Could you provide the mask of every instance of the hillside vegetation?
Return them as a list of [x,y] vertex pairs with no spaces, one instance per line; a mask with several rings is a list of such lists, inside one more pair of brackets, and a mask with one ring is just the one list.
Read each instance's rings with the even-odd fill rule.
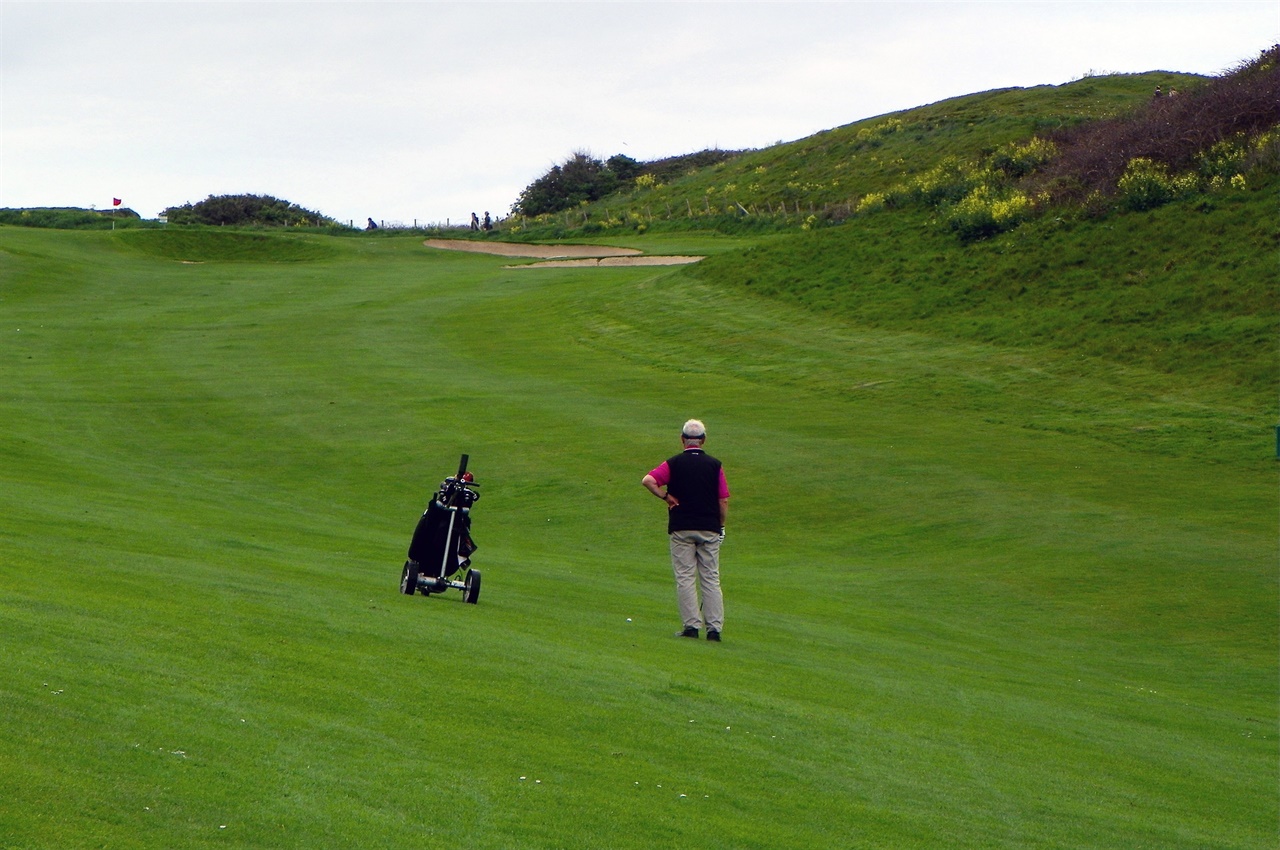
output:
[[102,211],[77,208],[8,208],[0,209],[0,225],[61,229],[107,229],[146,226],[135,211],[124,207]]
[[566,215],[510,219],[506,226],[517,236],[563,235],[583,232],[606,233],[622,230],[713,227],[728,232],[795,229],[812,216],[829,223],[837,209],[845,216],[865,195],[885,192],[933,169],[944,161],[975,162],[1007,144],[1027,141],[1038,134],[1123,114],[1148,102],[1155,86],[1189,88],[1202,79],[1183,74],[1153,73],[1088,78],[1059,86],[1003,89],[950,99],[926,106],[867,119],[757,151],[748,151],[710,168],[692,169],[675,179],[637,185]]
[[1280,48],[1278,44],[1216,79],[1161,73],[1086,78],[1066,85],[991,91],[870,119],[760,151],[746,152],[665,184],[642,170],[613,196],[583,195],[575,211],[518,218],[509,230],[530,236],[708,226],[727,232],[825,226],[895,208],[921,206],[934,212],[943,224],[966,239],[988,237],[1042,214],[1098,216],[1111,208],[1147,209],[1198,192],[1215,193],[1248,185],[1247,173],[1259,170],[1273,175],[1280,167],[1280,137],[1273,130],[1280,121]]

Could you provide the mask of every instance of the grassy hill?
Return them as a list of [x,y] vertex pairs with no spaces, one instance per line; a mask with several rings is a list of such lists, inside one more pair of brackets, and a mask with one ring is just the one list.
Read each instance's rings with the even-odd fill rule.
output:
[[[612,230],[605,241],[710,258],[687,268],[518,269],[497,257],[426,250],[419,238],[306,235],[191,228],[106,232],[0,227],[0,803],[0,847],[770,848],[1262,848],[1274,845],[1278,746],[1274,397],[1274,184],[1107,218],[1038,222],[988,241],[960,242],[917,209],[859,219],[856,226],[750,233]],[[679,640],[661,511],[638,480],[675,449],[684,418],[703,417],[735,491],[723,559],[727,614],[724,644]],[[466,451],[483,495],[473,514],[485,589],[478,605],[400,595],[395,587],[411,530],[431,491]],[[1022,128],[1037,121],[1034,98],[1068,91],[984,94]]]
[[932,334],[1006,346],[1056,349],[1066,354],[1096,356],[1118,364],[1143,366],[1233,392],[1241,402],[1272,413],[1278,365],[1275,346],[1280,275],[1276,262],[1280,239],[1274,203],[1280,181],[1270,175],[1245,191],[1189,199],[1147,212],[1116,214],[1102,222],[1052,218],[1033,222],[991,240],[961,245],[925,212],[907,211],[860,220],[856,227],[815,230],[708,259],[690,274],[715,285],[780,298],[868,326],[908,330],[927,327]]
[[581,231],[584,222],[595,233],[644,225],[647,230],[715,227],[729,231],[794,229],[812,213],[853,204],[868,193],[884,192],[935,167],[945,157],[974,161],[997,150],[1000,146],[1085,122],[1117,116],[1148,102],[1156,85],[1166,90],[1191,87],[1204,80],[1191,74],[1155,73],[1090,77],[1059,86],[1002,89],[944,100],[934,104],[865,119],[801,139],[742,154],[712,167],[692,170],[678,179],[639,185],[571,213],[508,221],[505,236],[543,237]]

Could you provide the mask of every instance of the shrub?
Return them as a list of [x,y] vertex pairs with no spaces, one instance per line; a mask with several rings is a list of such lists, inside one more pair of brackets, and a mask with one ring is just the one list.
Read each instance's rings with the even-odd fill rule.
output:
[[903,122],[899,119],[894,118],[883,121],[873,126],[860,128],[855,135],[855,139],[860,143],[875,142],[886,136],[903,130]]
[[62,229],[105,229],[138,225],[142,223],[138,214],[132,210],[126,208],[109,211],[100,211],[77,208],[0,208],[0,224],[39,228]]
[[1146,158],[1139,157],[1130,161],[1117,186],[1123,204],[1130,209],[1137,211],[1151,209],[1185,196],[1197,190],[1198,182],[1194,175],[1170,175],[1166,165]]
[[617,179],[622,182],[632,181],[642,174],[643,164],[624,154],[616,154],[608,159],[605,164],[608,169],[613,172]]
[[652,175],[657,183],[669,183],[697,170],[726,162],[740,155],[741,151],[727,151],[716,149],[707,149],[693,154],[680,155],[642,163],[642,175]]
[[858,214],[877,212],[883,210],[886,206],[886,194],[873,192],[866,195],[861,198],[856,206],[855,210]]
[[919,201],[930,205],[959,201],[979,186],[996,182],[991,171],[963,163],[954,157],[947,157],[931,169],[917,176],[904,186],[897,186],[890,190],[891,197],[898,201]]
[[604,163],[583,151],[577,151],[561,165],[555,165],[544,175],[525,188],[512,208],[513,212],[528,216],[557,212],[599,199],[609,194],[617,188],[619,178]]
[[958,203],[948,209],[946,216],[947,225],[966,241],[988,237],[1011,229],[1026,220],[1034,210],[1031,199],[1022,192],[1014,191],[1002,193],[988,185],[981,185],[975,188]]
[[991,163],[992,167],[1015,179],[1029,175],[1051,160],[1057,154],[1057,147],[1050,141],[1034,136],[1030,141],[1024,144],[1011,143],[1002,147],[993,155]]
[[1273,171],[1280,170],[1280,127],[1261,134],[1254,139],[1248,154],[1250,167],[1258,167]]
[[1228,179],[1244,170],[1248,154],[1248,145],[1243,133],[1241,133],[1219,142],[1199,154],[1198,158],[1198,170],[1201,175],[1209,179],[1216,178]]
[[337,224],[333,219],[290,202],[267,195],[240,194],[232,195],[210,196],[201,202],[168,208],[163,212],[170,224],[190,224],[248,226],[320,226]]

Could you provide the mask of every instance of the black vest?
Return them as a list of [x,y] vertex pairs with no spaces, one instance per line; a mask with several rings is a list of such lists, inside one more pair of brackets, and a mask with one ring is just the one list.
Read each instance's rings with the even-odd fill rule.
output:
[[719,506],[719,487],[721,462],[700,449],[689,449],[667,460],[670,476],[667,491],[676,497],[680,504],[669,511],[668,532],[687,530],[717,531],[721,528]]

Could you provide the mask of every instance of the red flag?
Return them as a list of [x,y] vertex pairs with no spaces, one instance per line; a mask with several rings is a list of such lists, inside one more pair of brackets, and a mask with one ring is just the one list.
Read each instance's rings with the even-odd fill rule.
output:
[[113,206],[114,206],[118,207],[122,203],[121,199],[117,198],[113,198]]

